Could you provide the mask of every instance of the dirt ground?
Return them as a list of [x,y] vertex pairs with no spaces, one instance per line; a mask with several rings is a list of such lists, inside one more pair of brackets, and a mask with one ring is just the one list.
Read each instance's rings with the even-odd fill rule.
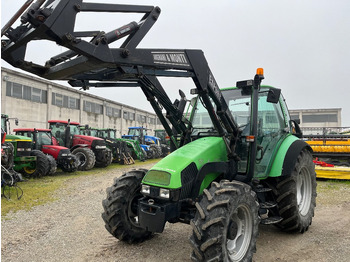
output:
[[[105,230],[103,221],[101,217],[102,209],[102,201],[106,196],[105,189],[112,184],[113,178],[122,174],[119,170],[105,175],[80,177],[72,180],[57,194],[61,199],[55,202],[36,207],[29,211],[21,211],[14,214],[10,214],[1,220],[1,261],[121,261],[159,262],[166,261],[190,261],[190,255],[191,251],[188,239],[191,234],[191,227],[183,224],[167,224],[165,230],[162,234],[157,234],[150,240],[137,245],[131,245],[118,241]],[[252,261],[350,261],[350,183],[342,184],[323,181],[318,181],[318,192],[316,212],[311,226],[308,231],[303,234],[289,234],[281,232],[273,226],[260,226],[259,230],[260,234],[257,243],[257,252]],[[149,168],[146,163],[145,168]]]

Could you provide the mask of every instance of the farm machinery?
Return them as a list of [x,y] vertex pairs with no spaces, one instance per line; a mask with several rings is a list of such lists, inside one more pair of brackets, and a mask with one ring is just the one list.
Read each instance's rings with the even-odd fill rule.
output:
[[81,134],[86,135],[97,137],[104,139],[106,143],[107,149],[111,150],[112,158],[112,162],[116,163],[125,164],[133,164],[134,160],[130,154],[130,152],[126,142],[122,141],[122,139],[114,139],[108,136],[113,134],[112,130],[108,129],[104,129],[92,128],[87,125],[85,126],[81,126],[80,129]]
[[128,130],[128,135],[123,135],[122,138],[128,139],[135,140],[139,142],[141,146],[147,154],[147,156],[149,159],[161,157],[162,153],[162,149],[160,143],[160,138],[148,135],[147,134],[147,128],[141,127],[129,127]]
[[[259,224],[273,224],[285,231],[305,233],[311,224],[316,204],[316,175],[310,147],[295,130],[299,130],[296,122],[291,120],[280,89],[261,85],[264,75],[262,69],[258,69],[253,79],[236,82],[236,87],[219,89],[202,51],[185,49],[144,49],[136,47],[160,16],[160,7],[97,3],[63,0],[35,2],[22,16],[21,25],[15,28],[8,25],[2,30],[7,38],[2,40],[2,58],[14,66],[48,79],[67,80],[74,87],[140,87],[156,113],[170,139],[172,152],[148,170],[143,169],[131,171],[116,179],[107,190],[107,197],[102,203],[104,210],[102,216],[107,230],[118,239],[130,243],[136,243],[148,239],[155,233],[163,232],[166,223],[186,223],[192,226],[190,241],[193,261],[251,261],[255,251]],[[142,19],[138,22],[133,22],[107,33],[99,30],[79,32],[74,31],[75,17],[80,12],[142,13]],[[157,77],[180,77],[193,79],[194,87],[191,93],[197,96],[190,117],[184,117],[184,109],[187,102],[183,97],[176,103],[172,103]],[[26,46],[29,41],[43,39],[55,42],[69,50],[48,59],[45,66],[25,61]],[[118,49],[110,45],[119,40],[121,44]]]
[[[1,114],[1,125],[7,135],[6,136],[5,143],[7,147],[11,147],[14,155],[14,164],[13,169],[18,172],[29,177],[41,177],[47,175],[49,171],[49,161],[46,155],[39,150],[32,150],[32,139],[26,136],[14,135],[8,133],[9,128],[8,127],[10,118],[5,114]],[[19,120],[16,120],[17,125]]]
[[107,148],[104,140],[96,137],[83,135],[80,134],[79,123],[68,120],[69,121],[61,120],[48,120],[49,127],[57,140],[60,146],[64,146],[70,149],[72,153],[77,157],[79,165],[78,166],[78,170],[91,170],[94,166],[99,167],[105,167],[111,164],[112,158],[111,151]]
[[57,140],[52,136],[51,129],[24,128],[18,128],[13,131],[18,135],[30,137],[33,141],[32,148],[34,150],[39,150],[46,154],[49,160],[49,170],[48,175],[53,175],[56,171],[57,167],[66,172],[73,172],[77,170],[78,166],[78,162],[76,157],[70,151],[67,147],[59,146]]
[[105,139],[107,144],[115,145],[116,148],[120,148],[120,150],[116,150],[112,152],[116,152],[115,158],[120,160],[123,162],[126,162],[122,159],[125,158],[122,154],[126,155],[131,154],[132,158],[134,159],[138,158],[140,161],[144,161],[146,157],[146,153],[140,145],[140,144],[137,140],[122,138],[117,138],[116,135],[116,129],[109,128],[106,128],[102,129],[98,129],[98,137],[103,138]]

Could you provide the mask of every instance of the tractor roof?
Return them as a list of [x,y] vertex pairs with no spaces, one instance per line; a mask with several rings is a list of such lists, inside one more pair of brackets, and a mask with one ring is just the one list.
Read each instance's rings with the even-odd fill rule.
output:
[[[57,123],[68,124],[68,121],[66,120],[49,120],[48,123]],[[80,125],[80,123],[78,122],[71,121],[70,124],[73,125]]]
[[14,132],[21,131],[32,132],[36,131],[43,132],[51,132],[51,129],[35,128],[18,128],[13,130]]

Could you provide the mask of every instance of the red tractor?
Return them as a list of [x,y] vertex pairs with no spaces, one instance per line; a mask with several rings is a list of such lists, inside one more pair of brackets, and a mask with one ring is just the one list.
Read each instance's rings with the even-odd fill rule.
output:
[[79,163],[78,170],[88,170],[93,168],[94,166],[99,167],[105,167],[111,164],[112,160],[112,155],[111,151],[107,148],[104,139],[99,138],[85,135],[80,135],[79,123],[75,122],[60,120],[49,120],[49,127],[57,140],[59,145],[63,146],[68,147],[77,158]]
[[50,129],[23,128],[13,129],[17,136],[18,135],[26,136],[32,138],[33,144],[32,149],[39,150],[46,154],[49,160],[50,166],[48,174],[50,175],[56,172],[57,167],[61,168],[65,172],[73,172],[77,170],[78,166],[78,162],[76,156],[71,153],[68,147],[59,146],[57,140],[53,137]]

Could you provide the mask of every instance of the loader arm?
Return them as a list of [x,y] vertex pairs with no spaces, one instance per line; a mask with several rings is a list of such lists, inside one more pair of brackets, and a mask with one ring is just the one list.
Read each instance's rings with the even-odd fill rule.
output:
[[[143,91],[170,137],[173,144],[176,148],[190,142],[191,123],[183,117],[183,113],[168,97],[157,77],[180,77],[193,78],[197,91],[208,111],[215,128],[220,136],[224,138],[227,149],[229,159],[235,158],[234,150],[240,131],[230,112],[202,51],[198,50],[176,49],[147,49],[137,48],[137,46],[153,25],[160,15],[160,8],[151,6],[128,5],[97,3],[86,3],[81,0],[72,1],[68,0],[38,0],[25,11],[21,17],[21,25],[15,28],[9,27],[2,30],[6,38],[2,40],[2,58],[13,66],[50,80],[67,80],[71,86],[84,88],[93,87],[140,87]],[[132,22],[107,33],[100,31],[92,31],[78,32],[74,31],[76,19],[76,15],[81,12],[139,13],[144,14],[141,20],[137,22]],[[69,50],[49,58],[43,66],[25,60],[26,48],[28,43],[35,40],[47,40],[52,41]],[[174,132],[165,119],[167,118],[177,133],[182,135],[179,146],[174,136]],[[119,40],[121,44],[119,48],[112,48],[109,44]],[[166,118],[162,115],[162,107],[167,111]],[[86,42],[87,37],[92,39]]]

